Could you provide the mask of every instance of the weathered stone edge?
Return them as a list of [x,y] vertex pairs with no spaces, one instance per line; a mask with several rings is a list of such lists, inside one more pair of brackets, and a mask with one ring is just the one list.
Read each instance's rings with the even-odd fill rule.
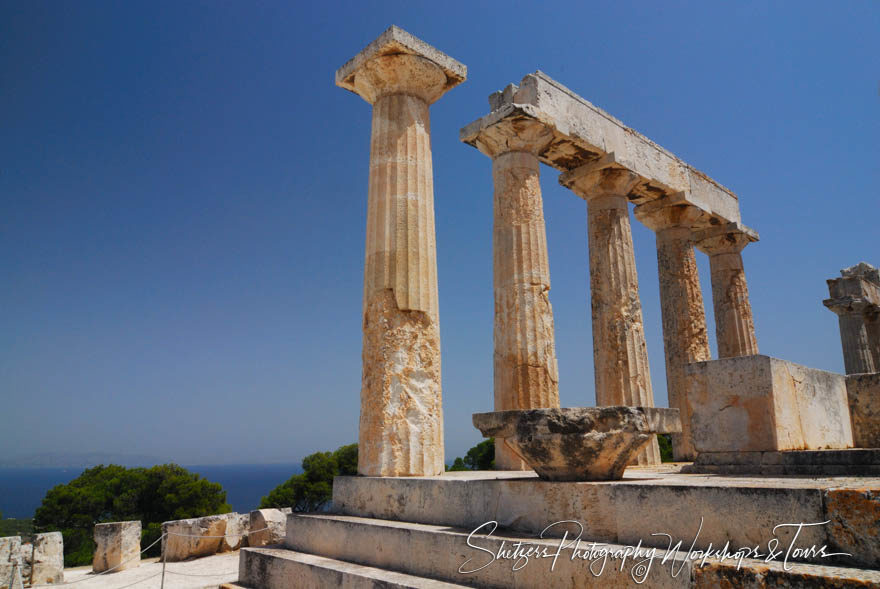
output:
[[392,25],[377,38],[335,72],[335,85],[354,92],[353,78],[356,71],[366,62],[375,57],[389,54],[404,53],[418,55],[433,62],[443,70],[447,77],[447,89],[454,87],[464,81],[467,76],[467,67],[461,63],[399,27]]

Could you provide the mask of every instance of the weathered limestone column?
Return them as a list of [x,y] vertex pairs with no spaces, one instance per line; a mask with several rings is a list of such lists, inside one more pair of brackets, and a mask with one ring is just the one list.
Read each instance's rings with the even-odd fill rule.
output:
[[[494,204],[493,241],[494,297],[494,407],[495,411],[559,407],[557,358],[555,352],[553,314],[549,298],[550,275],[540,182],[540,166],[537,154],[552,140],[552,132],[537,121],[521,120],[513,127],[503,122],[484,132],[478,143],[480,150],[493,159]],[[498,438],[495,447],[495,468],[501,470],[531,470],[527,465]]]
[[429,106],[466,77],[466,67],[395,26],[390,28],[336,73],[336,84],[361,96],[373,106],[369,189],[368,193],[363,318],[364,335],[358,473],[373,476],[408,476],[435,475],[444,471],[443,426],[442,421],[440,347]]
[[[640,179],[637,175],[627,169],[587,164],[561,175],[559,181],[587,201],[591,301],[596,401],[598,406],[619,405],[653,407],[654,403],[642,316],[628,207],[627,195]],[[656,437],[636,458],[639,465],[651,465],[661,463]]]
[[741,253],[747,244],[758,240],[758,233],[741,225],[731,223],[724,226],[718,226],[698,232],[696,236],[696,247],[709,255],[718,352],[719,358],[746,356],[759,354],[753,318]]
[[880,324],[878,317],[880,313],[880,272],[869,264],[863,262],[857,265],[841,270],[841,277],[827,280],[830,298],[822,302],[825,306],[838,315],[846,374],[872,373],[880,371]]
[[687,397],[687,376],[685,370],[687,364],[711,359],[703,298],[693,244],[693,229],[708,222],[708,214],[691,205],[683,204],[668,205],[663,198],[634,208],[635,218],[656,232],[656,237],[667,386],[669,407],[679,409],[682,428],[681,434],[672,434],[673,456],[676,461],[692,461],[696,458],[691,429],[691,417]]

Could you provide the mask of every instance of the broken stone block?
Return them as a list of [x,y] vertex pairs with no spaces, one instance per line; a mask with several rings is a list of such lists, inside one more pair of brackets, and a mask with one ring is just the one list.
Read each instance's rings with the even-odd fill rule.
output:
[[63,559],[63,540],[61,532],[50,532],[35,535],[33,539],[33,555],[31,581],[32,585],[43,584],[59,584],[63,583],[64,564]]
[[111,569],[115,572],[138,567],[140,563],[141,521],[127,521],[123,522],[97,523],[94,528],[94,538],[96,545],[92,566],[93,572],[97,573],[107,571]]
[[21,553],[21,536],[12,536],[10,537],[0,537],[0,589],[9,589],[9,585],[13,570],[13,563],[19,561]]
[[248,513],[241,514],[235,513],[227,514],[228,518],[226,533],[219,551],[223,552],[234,551],[248,545],[248,535],[250,518]]
[[846,384],[854,446],[858,448],[880,448],[880,372],[864,374],[852,374],[846,376]]
[[288,507],[286,510],[278,509],[263,509],[252,511],[249,513],[251,533],[248,538],[249,547],[258,547],[283,543],[286,533],[287,514],[291,512]]
[[212,555],[220,551],[227,528],[228,520],[228,513],[197,518],[171,521],[162,523],[162,532],[167,535],[162,541],[162,550],[163,556],[167,562],[179,561],[197,557]]
[[559,481],[614,480],[622,478],[624,470],[634,456],[654,439],[655,433],[681,433],[681,426],[678,409],[643,407],[610,406],[602,407],[521,410],[473,414],[473,423],[485,437],[500,438],[543,479]]
[[844,376],[811,368],[763,355],[753,355],[698,362],[687,365],[688,385],[688,404],[692,417],[692,430],[696,452],[747,452],[834,449],[852,448],[853,444]]

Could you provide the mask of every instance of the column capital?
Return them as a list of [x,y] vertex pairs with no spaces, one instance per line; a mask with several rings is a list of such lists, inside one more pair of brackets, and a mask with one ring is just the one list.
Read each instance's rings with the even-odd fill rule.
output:
[[823,305],[839,316],[862,315],[880,310],[879,307],[866,299],[855,297],[842,297],[823,300]]
[[615,163],[613,153],[609,155],[566,172],[562,173],[559,177],[559,183],[572,190],[575,194],[588,201],[596,198],[612,196],[627,197],[641,180],[639,175]]
[[634,215],[636,219],[655,232],[671,229],[684,229],[692,231],[710,228],[713,218],[708,212],[686,202],[684,193],[680,192],[638,205],[634,209]]
[[394,94],[406,94],[416,96],[431,104],[446,92],[466,79],[468,69],[464,65],[396,26],[391,26],[357,55],[335,72],[335,85],[356,93],[372,105],[383,96]]
[[499,156],[511,152],[526,152],[538,157],[550,144],[554,137],[553,130],[537,119],[519,113],[515,113],[481,130],[474,140],[473,145],[482,153],[494,159]]
[[727,224],[715,226],[699,231],[694,235],[695,245],[699,250],[711,256],[732,253],[740,253],[748,244],[759,240],[758,233],[752,229],[738,223],[727,223]]

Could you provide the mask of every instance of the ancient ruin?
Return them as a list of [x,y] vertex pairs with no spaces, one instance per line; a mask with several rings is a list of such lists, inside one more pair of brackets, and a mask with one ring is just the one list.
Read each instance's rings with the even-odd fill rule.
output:
[[[474,425],[495,438],[498,470],[443,473],[432,177],[427,107],[465,77],[464,66],[393,26],[338,72],[336,82],[373,104],[364,301],[364,342],[358,475],[335,478],[331,512],[287,514],[283,545],[243,548],[237,587],[341,586],[573,586],[726,587],[877,586],[880,582],[878,404],[876,309],[858,301],[878,294],[877,270],[862,264],[829,284],[832,298],[825,304],[840,315],[848,377],[760,355],[741,251],[759,235],[742,223],[737,195],[539,71],[489,96],[490,113],[461,129],[459,139],[493,159],[494,413],[474,414]],[[560,408],[547,244],[540,183],[540,163],[560,172],[559,181],[586,203],[597,408]],[[669,407],[655,409],[630,221],[630,203],[636,219],[655,232]],[[534,555],[557,549],[572,533],[588,544],[629,555],[596,572],[590,559],[565,555],[551,566]],[[709,256],[718,359],[712,359],[696,259],[698,252]],[[672,433],[674,458],[693,464],[659,464],[655,432]],[[713,553],[694,558],[674,547],[677,539],[699,551],[751,547],[732,561]],[[626,561],[637,548],[653,551],[640,579]],[[505,559],[512,546],[534,549],[521,567]],[[768,540],[799,549],[767,556]],[[854,449],[854,439],[871,447]]]
[[635,455],[654,440],[657,433],[679,433],[681,429],[678,410],[647,407],[608,406],[604,407],[516,410],[473,414],[473,423],[485,437],[494,437],[527,463],[543,480],[565,481],[620,480]]
[[94,538],[96,546],[92,566],[93,572],[98,573],[111,570],[120,571],[140,566],[141,521],[126,521],[124,522],[112,522],[96,524],[94,528]]
[[408,476],[438,474],[444,470],[441,388],[441,363],[429,106],[466,78],[466,67],[397,27],[390,28],[336,72],[336,84],[359,95],[373,107],[368,198],[363,313],[363,368],[359,438],[358,472],[365,475]]
[[880,270],[869,264],[862,262],[854,266],[841,270],[841,277],[827,280],[830,298],[822,302],[838,316],[846,376],[846,386],[854,445],[860,448],[880,448]]

